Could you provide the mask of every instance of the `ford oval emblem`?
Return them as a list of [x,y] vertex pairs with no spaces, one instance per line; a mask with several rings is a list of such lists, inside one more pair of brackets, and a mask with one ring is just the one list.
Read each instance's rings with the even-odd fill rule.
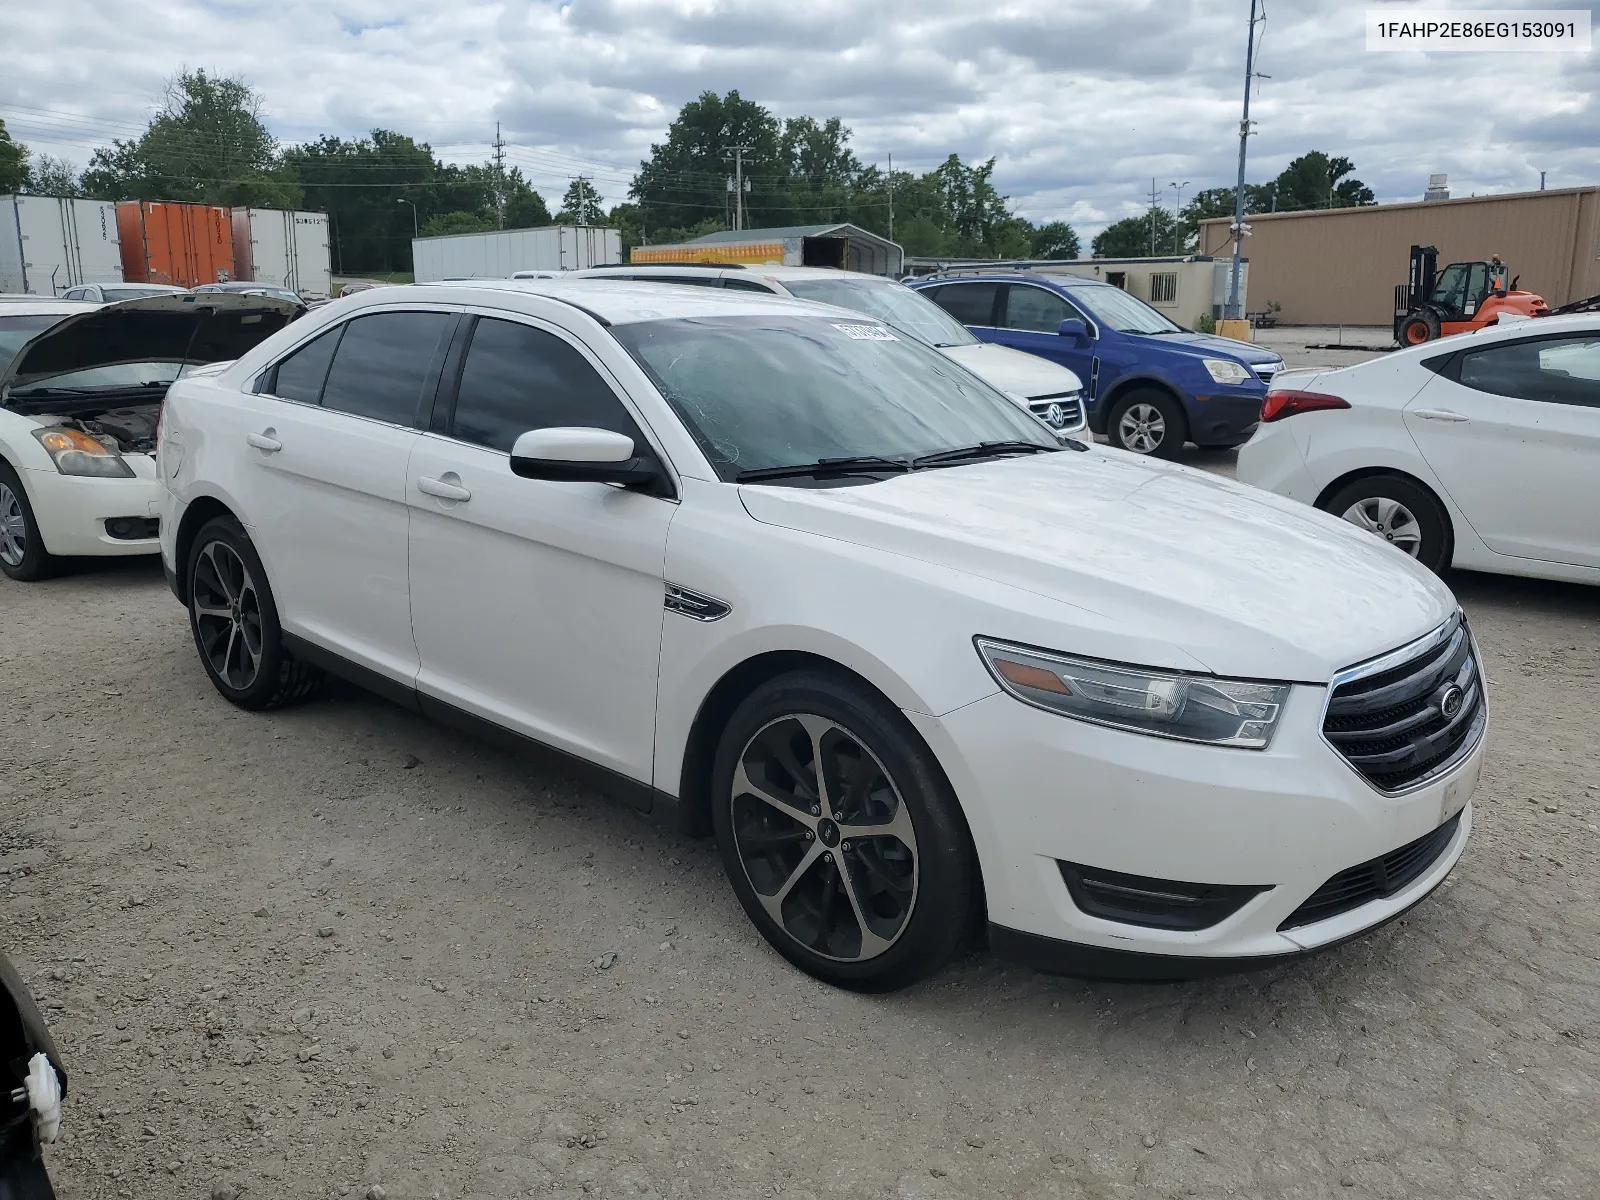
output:
[[1446,686],[1439,694],[1438,705],[1441,715],[1448,720],[1453,720],[1461,711],[1465,701],[1465,693],[1459,685],[1452,683]]

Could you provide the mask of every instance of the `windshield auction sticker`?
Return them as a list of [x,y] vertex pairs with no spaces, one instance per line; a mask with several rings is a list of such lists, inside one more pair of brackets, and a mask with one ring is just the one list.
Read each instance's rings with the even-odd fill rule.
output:
[[885,327],[876,325],[833,323],[833,327],[839,330],[852,340],[883,341],[898,341],[897,337]]
[[1366,10],[1366,48],[1370,51],[1396,52],[1419,51],[1524,53],[1529,52],[1588,52],[1591,48],[1591,15],[1589,10],[1457,10],[1419,9],[1398,7]]

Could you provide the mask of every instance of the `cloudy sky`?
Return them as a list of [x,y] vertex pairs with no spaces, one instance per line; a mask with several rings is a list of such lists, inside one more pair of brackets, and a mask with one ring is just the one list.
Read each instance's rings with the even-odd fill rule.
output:
[[[167,78],[184,66],[242,75],[264,95],[267,123],[283,142],[390,127],[428,141],[447,159],[482,162],[499,119],[513,162],[556,198],[576,173],[591,176],[609,202],[623,198],[632,170],[684,101],[703,91],[737,89],[781,115],[842,116],[862,159],[927,170],[953,150],[970,160],[997,158],[996,181],[1033,220],[1067,219],[1086,232],[1143,208],[1153,177],[1169,205],[1174,181],[1194,188],[1230,184],[1234,178],[1248,0],[440,0],[5,0],[0,3],[0,118],[31,147],[84,164],[94,146],[141,131]],[[1429,172],[1448,172],[1453,195],[1535,189],[1543,169],[1552,187],[1600,183],[1600,71],[1595,54],[1378,54],[1365,51],[1364,0],[1267,0],[1253,109],[1250,179],[1264,179],[1310,148],[1349,156],[1382,200],[1420,199]],[[1497,9],[1545,7],[1559,0],[1491,0]],[[1457,0],[1456,10],[1490,7],[1479,0]]]

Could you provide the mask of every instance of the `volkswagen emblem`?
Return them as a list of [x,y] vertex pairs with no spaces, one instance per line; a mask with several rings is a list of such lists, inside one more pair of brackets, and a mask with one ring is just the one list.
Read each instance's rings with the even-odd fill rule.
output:
[[1054,427],[1064,426],[1066,422],[1065,411],[1059,403],[1052,403],[1046,411],[1045,418],[1048,424]]
[[1438,696],[1438,707],[1441,714],[1446,720],[1453,720],[1461,711],[1465,701],[1465,693],[1461,687],[1454,683],[1450,683],[1441,690]]

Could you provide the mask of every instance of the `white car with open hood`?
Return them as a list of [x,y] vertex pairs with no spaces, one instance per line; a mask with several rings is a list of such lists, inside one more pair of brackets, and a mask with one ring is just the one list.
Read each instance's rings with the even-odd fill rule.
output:
[[193,366],[234,358],[283,326],[299,307],[257,296],[198,296],[177,290],[109,304],[30,299],[0,308],[0,571],[17,580],[35,580],[50,574],[64,557],[157,554],[158,485],[153,457],[161,401],[172,381]]
[[1451,593],[1434,575],[1339,519],[1185,467],[1058,440],[1034,419],[924,343],[865,315],[737,291],[553,280],[383,288],[312,313],[226,368],[174,384],[161,427],[162,555],[205,668],[223,697],[253,710],[308,696],[329,669],[421,712],[561,754],[688,833],[715,832],[730,882],[750,918],[778,951],[817,977],[864,990],[895,987],[938,968],[981,920],[996,952],[1052,969],[1161,978],[1261,964],[1333,945],[1395,918],[1437,887],[1464,851],[1487,719],[1475,645]]

